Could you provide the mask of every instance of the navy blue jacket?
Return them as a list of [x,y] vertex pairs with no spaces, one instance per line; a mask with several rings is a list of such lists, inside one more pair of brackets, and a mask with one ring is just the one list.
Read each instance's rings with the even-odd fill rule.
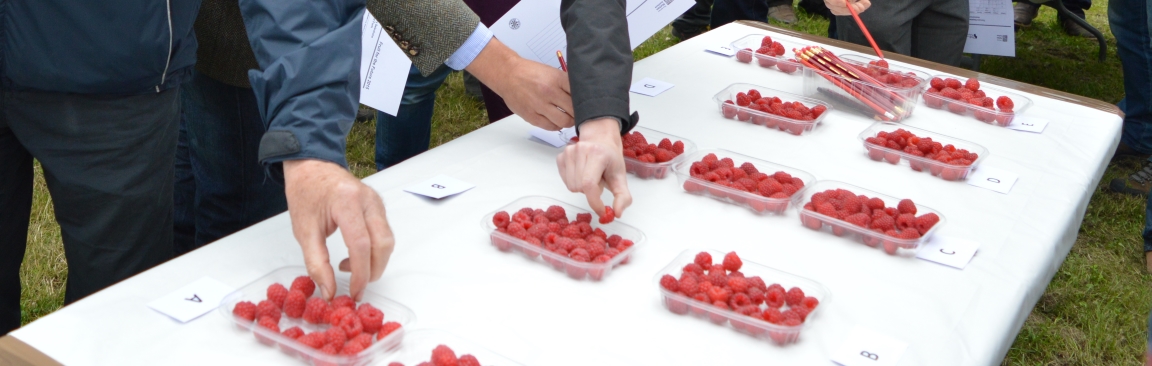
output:
[[196,44],[192,26],[201,0],[0,0],[0,89],[12,90],[114,95],[130,95],[157,92],[178,86],[189,77],[196,57]]

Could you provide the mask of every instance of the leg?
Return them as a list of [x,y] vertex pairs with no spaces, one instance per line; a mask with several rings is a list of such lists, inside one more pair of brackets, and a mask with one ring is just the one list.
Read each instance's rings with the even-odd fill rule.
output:
[[[195,208],[196,186],[189,149],[186,112],[182,104],[182,109],[175,161],[174,210],[173,214],[174,222],[174,248],[176,255],[185,253],[196,247],[195,242],[196,233],[195,216]],[[181,86],[181,96],[187,96],[188,82]]]
[[768,13],[768,8],[767,3],[763,0],[715,0],[712,9],[710,23],[712,30],[736,20],[751,20],[762,21],[766,20]]
[[382,113],[377,113],[376,154],[376,164],[379,171],[403,161],[427,150],[429,146],[431,131],[431,121],[435,104],[435,93],[451,71],[448,67],[442,66],[427,77],[422,76],[414,65],[410,70],[402,101],[395,117]]
[[968,31],[969,9],[969,0],[934,0],[930,6],[917,16],[913,22],[913,32],[912,56],[944,64],[960,67],[961,60]]
[[[867,11],[860,14],[861,19],[870,32],[878,46],[881,50],[907,55],[912,55],[913,27],[913,20],[926,8],[929,1],[919,0],[875,1]],[[865,46],[871,46],[852,16],[836,16],[836,34],[838,39]]]
[[672,22],[672,34],[681,40],[685,40],[707,31],[711,16],[712,0],[696,0],[696,4],[691,8]]
[[768,18],[787,24],[792,24],[798,21],[798,20],[793,9],[793,0],[768,0],[766,4],[768,11]]
[[169,259],[173,253],[173,211],[174,159],[177,141],[179,117],[179,90],[171,89],[159,93],[120,97],[28,92],[13,93],[8,118],[10,128],[41,163],[56,210],[56,219],[60,225],[69,272],[64,302],[70,303]]
[[181,98],[187,125],[191,167],[195,180],[195,241],[193,247],[176,247],[176,253],[181,254],[217,240],[284,211],[287,207],[284,188],[266,177],[264,168],[258,161],[259,142],[266,129],[256,107],[255,97],[251,89],[228,85],[199,73],[194,73],[192,80],[185,84]]
[[1121,143],[1141,154],[1152,154],[1152,36],[1149,24],[1150,18],[1146,0],[1111,0],[1109,4],[1109,23],[1117,44],[1117,54],[1121,62],[1124,78],[1125,97],[1122,110],[1125,114]]
[[4,95],[0,95],[0,160],[5,163],[0,165],[0,254],[0,311],[0,337],[21,326],[21,285],[19,272],[25,252],[33,190],[33,158],[9,128],[6,114],[7,107]]
[[1027,0],[1018,0],[1013,8],[1014,12],[1014,25],[1017,30],[1021,27],[1026,27],[1031,25],[1033,21],[1038,15],[1040,5],[1032,3]]

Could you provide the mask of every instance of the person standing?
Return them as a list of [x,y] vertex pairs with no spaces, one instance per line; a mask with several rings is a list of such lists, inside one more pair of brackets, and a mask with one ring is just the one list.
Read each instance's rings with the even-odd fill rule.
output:
[[[883,50],[954,66],[958,66],[962,64],[963,50],[968,32],[969,8],[969,0],[905,0],[879,1],[874,5],[868,0],[852,0],[852,5],[879,47]],[[845,2],[840,0],[825,0],[825,4],[836,17],[836,35],[838,39],[861,45],[869,46],[869,42],[851,15]]]
[[[1017,29],[1030,26],[1037,16],[1041,4],[1036,4],[1026,0],[1017,0],[1013,8],[1014,10],[1014,24]],[[1095,36],[1092,33],[1082,27],[1074,21],[1063,14],[1058,14],[1057,19],[1066,34],[1073,36],[1091,38]],[[1062,0],[1065,7],[1076,16],[1085,20],[1085,11],[1091,7],[1091,0]]]

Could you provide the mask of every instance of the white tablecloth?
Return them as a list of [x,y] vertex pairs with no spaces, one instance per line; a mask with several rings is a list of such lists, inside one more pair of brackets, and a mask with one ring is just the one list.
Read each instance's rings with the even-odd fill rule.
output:
[[[524,195],[545,195],[586,208],[583,196],[566,191],[556,172],[555,157],[559,150],[527,138],[529,126],[516,116],[501,120],[364,180],[383,195],[398,245],[384,277],[369,288],[412,308],[418,319],[410,328],[438,328],[453,332],[527,365],[678,365],[831,364],[830,354],[853,326],[860,325],[910,343],[901,365],[999,364],[1025,319],[1073,244],[1088,201],[1119,139],[1121,119],[1116,115],[1036,95],[1028,95],[1036,104],[1023,114],[1052,121],[1042,134],[1013,131],[919,105],[907,124],[982,144],[992,151],[983,164],[1017,172],[1021,178],[1007,195],[869,160],[855,136],[871,122],[860,116],[834,111],[816,131],[799,137],[721,118],[710,97],[731,83],[747,82],[800,93],[803,78],[765,70],[702,51],[707,47],[763,30],[732,24],[686,41],[635,64],[634,80],[650,77],[676,85],[656,98],[631,94],[632,108],[641,112],[643,126],[691,139],[702,148],[725,148],[813,173],[820,180],[840,180],[891,195],[907,197],[943,212],[949,222],[937,234],[980,242],[979,252],[964,271],[913,258],[894,257],[849,240],[802,227],[794,211],[780,217],[755,215],[745,209],[685,193],[674,180],[629,180],[635,203],[621,220],[642,229],[649,239],[632,260],[599,282],[575,281],[545,265],[494,249],[480,223],[483,215]],[[303,264],[285,213],[76,302],[11,334],[64,364],[293,364],[298,362],[237,332],[216,312],[182,325],[144,306],[147,302],[207,275],[237,288],[278,267]],[[661,306],[653,275],[688,247],[739,252],[744,259],[820,281],[832,294],[797,344],[779,347],[693,317],[674,315]],[[442,173],[478,185],[474,190],[440,201],[417,197],[400,189]],[[347,254],[338,234],[328,239],[334,265]]]

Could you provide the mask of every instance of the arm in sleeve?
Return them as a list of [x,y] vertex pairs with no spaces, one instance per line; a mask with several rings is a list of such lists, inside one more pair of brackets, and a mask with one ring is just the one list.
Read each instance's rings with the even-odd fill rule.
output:
[[628,91],[631,83],[633,61],[628,33],[626,14],[626,0],[561,0],[561,20],[567,39],[569,77],[575,116],[575,122],[577,126],[589,120],[606,117],[616,117],[621,123],[623,132],[630,128],[629,103]]
[[409,57],[424,76],[428,76],[460,49],[473,34],[480,23],[478,16],[460,0],[367,0],[367,8],[383,27],[385,31]]

